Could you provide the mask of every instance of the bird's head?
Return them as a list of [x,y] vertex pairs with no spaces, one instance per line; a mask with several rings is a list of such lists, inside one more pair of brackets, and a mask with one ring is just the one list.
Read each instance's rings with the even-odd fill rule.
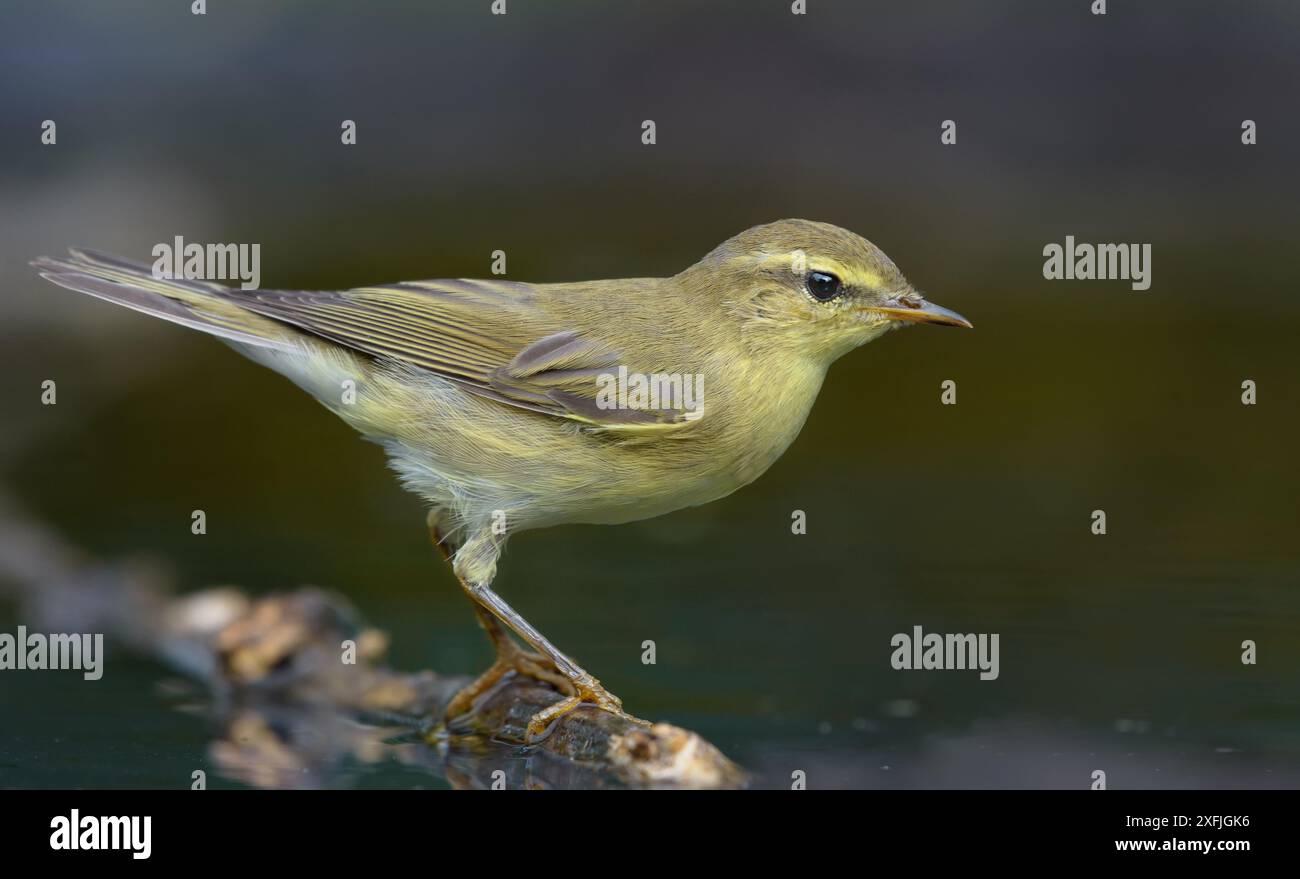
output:
[[741,321],[742,332],[763,338],[769,346],[830,361],[893,328],[919,322],[971,328],[971,323],[957,313],[926,301],[882,251],[860,236],[831,224],[791,219],[754,227],[726,241],[678,277],[693,294],[719,298],[730,319]]

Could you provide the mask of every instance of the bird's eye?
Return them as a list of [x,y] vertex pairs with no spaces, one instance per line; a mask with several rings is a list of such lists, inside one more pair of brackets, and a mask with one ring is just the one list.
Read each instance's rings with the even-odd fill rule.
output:
[[827,301],[836,297],[841,291],[841,280],[833,274],[818,271],[814,271],[809,273],[806,279],[807,288],[810,294],[819,301]]

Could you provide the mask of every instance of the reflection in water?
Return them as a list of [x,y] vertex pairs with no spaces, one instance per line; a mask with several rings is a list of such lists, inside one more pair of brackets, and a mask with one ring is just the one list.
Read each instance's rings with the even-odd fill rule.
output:
[[209,752],[214,766],[225,778],[258,788],[317,789],[362,786],[369,776],[391,775],[399,767],[406,782],[415,786],[445,784],[458,789],[582,789],[628,787],[627,783],[599,766],[558,758],[548,753],[482,740],[462,739],[454,744],[443,741],[431,746],[422,736],[402,727],[371,726],[323,708],[300,706],[242,708],[224,719]]
[[[798,770],[810,789],[1013,788],[1089,788],[1101,770],[1110,789],[1181,788],[1294,788],[1300,785],[1300,764],[1276,755],[1242,753],[1236,748],[1209,748],[1180,737],[1175,730],[1114,734],[1087,728],[1057,728],[1040,720],[984,722],[964,733],[888,737],[869,733],[820,734],[809,738],[771,741],[746,756],[762,787],[790,787]],[[492,742],[428,745],[420,735],[400,727],[372,726],[320,708],[263,705],[234,711],[223,720],[209,751],[215,770],[228,779],[261,788],[322,788],[446,784],[454,788],[583,789],[627,786],[600,768]]]

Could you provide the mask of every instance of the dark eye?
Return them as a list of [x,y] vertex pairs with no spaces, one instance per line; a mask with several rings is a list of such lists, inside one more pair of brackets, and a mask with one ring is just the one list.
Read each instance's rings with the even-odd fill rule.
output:
[[839,278],[832,274],[824,272],[814,271],[809,273],[806,279],[807,288],[810,294],[819,301],[827,301],[837,296],[841,291],[841,283]]

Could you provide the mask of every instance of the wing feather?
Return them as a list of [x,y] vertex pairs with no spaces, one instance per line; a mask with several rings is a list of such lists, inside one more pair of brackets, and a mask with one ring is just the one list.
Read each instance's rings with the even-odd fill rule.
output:
[[433,372],[484,398],[606,429],[632,431],[685,425],[690,422],[680,410],[648,410],[604,408],[598,404],[599,377],[628,362],[623,353],[574,329],[562,327],[538,305],[538,289],[530,285],[498,281],[442,280],[415,282],[334,292],[284,291],[231,291],[247,309],[365,354],[388,359]]
[[[33,263],[46,278],[64,286],[237,342],[262,347],[293,346],[293,336],[282,334],[285,325],[361,353],[434,373],[485,399],[607,430],[630,431],[679,427],[691,422],[683,410],[605,408],[598,395],[602,376],[616,374],[620,366],[647,373],[664,364],[638,364],[618,347],[571,326],[572,318],[559,317],[552,297],[591,294],[593,288],[570,284],[563,290],[513,282],[452,279],[410,282],[332,292],[234,289],[209,281],[153,278],[150,266],[91,250],[75,249],[67,260],[39,259]],[[600,296],[618,295],[606,285]]]

